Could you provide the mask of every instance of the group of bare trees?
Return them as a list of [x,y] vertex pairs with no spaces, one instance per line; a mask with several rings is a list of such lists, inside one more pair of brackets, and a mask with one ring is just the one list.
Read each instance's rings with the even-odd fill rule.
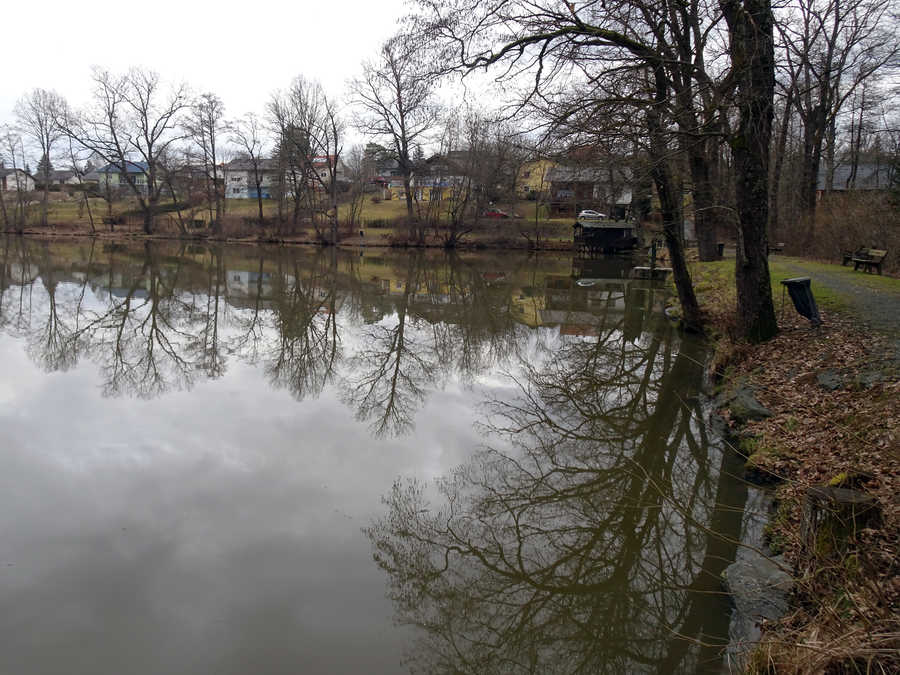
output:
[[[766,257],[768,235],[793,228],[798,246],[813,237],[817,192],[834,188],[836,165],[849,161],[851,184],[863,159],[898,143],[883,120],[890,114],[883,75],[898,64],[897,18],[888,4],[870,0],[794,0],[774,10],[770,0],[721,0],[711,3],[621,1],[575,5],[563,0],[518,1],[418,0],[404,30],[386,42],[350,84],[345,106],[316,82],[300,76],[270,97],[263,116],[247,115],[227,123],[223,102],[211,92],[193,98],[185,86],[164,87],[156,74],[136,68],[119,75],[97,68],[90,103],[76,112],[57,94],[36,88],[16,106],[19,134],[32,140],[46,175],[54,152],[76,166],[78,153],[89,154],[116,170],[137,204],[145,232],[151,232],[166,188],[177,205],[172,173],[179,164],[199,167],[210,222],[220,223],[226,205],[221,165],[228,151],[245,160],[255,188],[260,222],[265,220],[263,197],[266,170],[278,171],[272,192],[278,200],[280,220],[312,222],[321,241],[337,242],[339,192],[350,191],[350,225],[357,223],[370,168],[359,148],[345,151],[349,121],[393,159],[404,189],[410,241],[423,243],[429,226],[453,247],[489,201],[515,193],[516,168],[527,158],[598,149],[630,166],[635,184],[652,181],[687,327],[701,329],[702,322],[684,258],[685,204],[690,204],[701,260],[712,260],[723,232],[737,239],[738,313],[743,333],[752,340],[767,339],[776,329]],[[439,106],[435,93],[442,77],[488,71],[512,93],[508,108],[493,116]],[[21,140],[9,131],[3,145],[6,163],[24,164]],[[24,205],[0,203],[6,224],[24,222]],[[454,164],[425,163],[422,149],[439,147],[442,160],[455,156]],[[42,176],[41,222],[46,224],[49,175]],[[444,204],[419,203],[428,182]],[[143,179],[129,169],[130,162],[140,162]]]
[[[771,192],[772,204],[770,229],[781,236],[795,225],[799,245],[808,247],[814,234],[817,193],[853,186],[861,162],[890,163],[889,155],[896,154],[900,139],[894,124],[885,121],[897,114],[889,105],[895,90],[890,83],[890,75],[900,63],[896,26],[897,16],[890,4],[866,0],[797,0],[784,8],[778,23],[778,69],[776,81],[776,105],[779,110]],[[835,184],[835,169],[842,164],[850,168],[845,185]]]
[[[337,243],[339,181],[345,129],[336,101],[326,93],[321,84],[298,75],[286,90],[273,93],[267,107],[268,118],[277,138],[278,177],[282,181],[281,194],[292,197],[294,223],[304,211],[308,220],[312,222],[320,239]],[[327,237],[320,228],[317,214],[324,213],[328,227]]]
[[[103,170],[95,192],[109,201],[126,196],[133,200],[141,216],[144,233],[153,233],[163,200],[171,199],[183,229],[182,208],[203,203],[214,230],[220,225],[226,206],[223,164],[231,155],[244,159],[252,169],[259,198],[259,220],[264,221],[261,186],[264,161],[270,161],[269,133],[274,131],[279,140],[274,154],[279,159],[304,157],[299,166],[301,173],[283,191],[303,200],[312,185],[329,196],[332,231],[336,229],[338,164],[343,142],[343,125],[333,100],[326,96],[321,86],[298,77],[287,91],[274,94],[265,120],[251,113],[229,121],[222,100],[211,91],[194,96],[185,84],[167,85],[156,72],[135,68],[117,74],[97,67],[93,73],[94,88],[87,104],[77,109],[55,92],[37,88],[23,96],[15,108],[16,125],[4,128],[2,168],[26,169],[26,149],[31,146],[42,158],[36,178],[41,190],[40,224],[47,225],[51,158],[70,169],[82,184],[86,167]],[[24,227],[29,190],[9,190],[17,201],[13,205],[2,201],[3,225],[8,229]],[[329,158],[320,172],[316,159]]]
[[687,326],[699,329],[702,322],[683,256],[684,191],[690,192],[701,260],[713,260],[719,232],[732,233],[737,240],[738,315],[744,336],[762,341],[776,332],[766,256],[772,186],[783,185],[783,151],[770,168],[776,78],[784,114],[776,139],[782,150],[791,129],[802,137],[800,207],[813,211],[821,154],[834,156],[836,123],[846,102],[863,96],[867,81],[897,61],[896,19],[886,4],[863,0],[796,0],[774,11],[770,0],[722,0],[712,3],[622,1],[576,5],[562,0],[474,2],[470,0],[437,3],[421,0],[409,34],[443,74],[487,71],[518,92],[511,114],[529,119],[551,140],[590,147],[612,147],[626,139],[636,166],[643,166],[652,179]]

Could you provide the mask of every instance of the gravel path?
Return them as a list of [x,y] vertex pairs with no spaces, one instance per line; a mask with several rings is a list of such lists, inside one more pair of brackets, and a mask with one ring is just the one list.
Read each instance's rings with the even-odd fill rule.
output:
[[803,261],[791,260],[779,260],[778,263],[789,270],[792,276],[808,276],[817,284],[825,286],[842,297],[849,305],[849,311],[858,317],[861,322],[876,330],[886,333],[900,340],[900,284],[896,289],[886,288],[876,288],[866,285],[866,273],[860,272],[851,275],[845,272],[824,270],[820,264],[805,265]]

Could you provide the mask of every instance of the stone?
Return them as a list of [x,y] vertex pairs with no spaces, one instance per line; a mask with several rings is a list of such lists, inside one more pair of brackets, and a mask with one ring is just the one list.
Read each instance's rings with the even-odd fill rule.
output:
[[789,608],[788,597],[793,588],[793,578],[785,570],[785,563],[782,556],[767,557],[754,550],[744,549],[738,559],[723,571],[723,580],[725,589],[731,596],[734,608],[729,631],[732,639],[734,652],[745,651],[760,638],[760,622],[764,620],[773,621],[785,615]]
[[741,385],[733,390],[728,406],[732,418],[739,423],[744,423],[748,421],[761,420],[772,416],[772,413],[760,403],[756,398],[753,391],[747,385]]
[[830,391],[834,391],[843,387],[844,385],[844,379],[835,369],[827,369],[818,373],[816,377],[817,383],[822,387]]

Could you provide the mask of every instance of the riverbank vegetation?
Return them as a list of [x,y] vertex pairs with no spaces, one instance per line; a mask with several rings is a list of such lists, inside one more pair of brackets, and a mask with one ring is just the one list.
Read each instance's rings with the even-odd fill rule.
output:
[[[796,579],[792,609],[782,620],[766,626],[762,640],[752,655],[749,670],[758,673],[890,673],[900,668],[900,618],[896,612],[900,598],[900,509],[896,499],[900,486],[897,453],[900,430],[897,402],[900,397],[900,347],[896,336],[873,331],[861,322],[852,296],[813,280],[812,288],[825,323],[816,329],[777,299],[780,335],[760,346],[737,340],[733,316],[732,265],[728,262],[695,264],[692,270],[701,304],[715,330],[718,351],[713,367],[720,383],[745,382],[772,416],[738,425],[731,419],[735,447],[746,456],[746,478],[774,486],[777,507],[766,532],[772,553],[784,554]],[[830,505],[827,517],[844,518],[839,532],[829,520],[816,516],[818,490],[824,488],[852,491],[835,493],[842,499],[857,499],[866,506],[848,519],[839,505]],[[852,278],[873,291],[889,292],[900,299],[900,280],[857,275]],[[778,258],[770,264],[773,283],[797,270],[790,259]],[[816,267],[850,276],[852,269],[816,263]]]

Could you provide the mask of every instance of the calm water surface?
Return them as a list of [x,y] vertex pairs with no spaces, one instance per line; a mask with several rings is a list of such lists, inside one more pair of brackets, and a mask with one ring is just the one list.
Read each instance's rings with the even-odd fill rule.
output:
[[283,249],[148,244],[54,243],[10,237],[0,247],[0,673],[474,673],[717,672],[730,612],[719,590],[719,573],[736,554],[729,538],[740,532],[746,490],[731,477],[732,461],[707,434],[697,396],[705,353],[662,318],[666,290],[626,278],[631,262],[614,258],[580,263],[567,257]]

